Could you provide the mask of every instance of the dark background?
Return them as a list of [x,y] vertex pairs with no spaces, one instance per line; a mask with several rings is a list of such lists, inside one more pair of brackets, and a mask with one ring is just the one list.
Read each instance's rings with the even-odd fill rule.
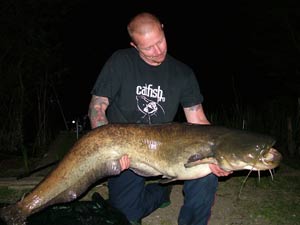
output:
[[18,152],[40,152],[62,130],[75,129],[70,123],[74,119],[83,123],[83,117],[88,125],[87,115],[89,102],[91,97],[90,92],[103,65],[115,50],[130,47],[126,26],[130,19],[139,12],[146,11],[156,14],[164,25],[169,53],[191,67],[197,76],[204,99],[204,108],[211,122],[240,128],[246,120],[249,129],[255,129],[276,135],[281,142],[288,143],[295,149],[299,145],[300,122],[300,9],[298,1],[270,1],[266,2],[242,1],[184,1],[128,0],[124,1],[76,0],[71,1],[63,0],[9,0],[0,2],[0,141],[1,151]]
[[200,87],[205,98],[204,106],[211,108],[217,106],[234,104],[240,101],[247,103],[258,103],[280,95],[295,95],[296,91],[289,88],[290,83],[294,83],[295,75],[299,83],[299,42],[293,42],[291,32],[299,32],[299,9],[289,2],[277,6],[273,4],[266,7],[261,4],[256,5],[250,2],[221,2],[209,1],[196,3],[186,2],[138,1],[112,1],[108,2],[90,1],[86,3],[82,3],[68,14],[64,23],[64,41],[66,62],[71,66],[72,76],[67,85],[71,91],[67,96],[66,104],[71,105],[72,110],[83,112],[87,110],[91,89],[104,62],[116,49],[129,47],[129,40],[126,29],[129,19],[137,13],[143,11],[152,12],[160,18],[165,27],[169,53],[193,68],[199,80]]

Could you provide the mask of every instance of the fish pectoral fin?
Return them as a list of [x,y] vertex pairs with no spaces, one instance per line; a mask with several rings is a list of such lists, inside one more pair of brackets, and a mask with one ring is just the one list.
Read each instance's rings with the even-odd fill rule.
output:
[[208,158],[204,158],[196,161],[190,162],[184,164],[185,168],[189,168],[202,164],[209,164],[213,163],[214,164],[218,164],[216,159],[212,157],[206,157]]
[[163,176],[162,179],[159,180],[159,183],[164,184],[169,183],[173,181],[176,181],[177,179],[177,177],[175,177]]

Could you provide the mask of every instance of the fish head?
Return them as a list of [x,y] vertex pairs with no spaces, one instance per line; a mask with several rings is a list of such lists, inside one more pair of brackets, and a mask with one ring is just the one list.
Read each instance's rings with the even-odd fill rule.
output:
[[229,170],[233,171],[240,170],[252,170],[256,171],[273,169],[279,165],[282,158],[281,153],[274,148],[275,143],[275,139],[271,136],[254,133],[243,131],[239,131],[232,133],[230,133],[221,138],[221,140],[215,149],[215,157],[217,161],[219,166],[225,170]]

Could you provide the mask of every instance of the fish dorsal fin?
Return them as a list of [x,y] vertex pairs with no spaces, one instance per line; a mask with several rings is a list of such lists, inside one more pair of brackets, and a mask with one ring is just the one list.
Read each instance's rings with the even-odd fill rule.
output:
[[210,164],[212,163],[217,164],[217,160],[213,157],[209,157],[201,159],[194,161],[190,161],[184,164],[185,168],[188,168],[196,166],[202,164]]

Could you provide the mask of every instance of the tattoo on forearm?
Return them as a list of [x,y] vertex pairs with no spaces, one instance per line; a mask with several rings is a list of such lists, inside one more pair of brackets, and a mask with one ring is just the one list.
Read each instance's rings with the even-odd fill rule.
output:
[[92,129],[93,128],[103,125],[108,123],[105,112],[109,104],[108,98],[104,97],[93,96],[89,106],[89,116]]

